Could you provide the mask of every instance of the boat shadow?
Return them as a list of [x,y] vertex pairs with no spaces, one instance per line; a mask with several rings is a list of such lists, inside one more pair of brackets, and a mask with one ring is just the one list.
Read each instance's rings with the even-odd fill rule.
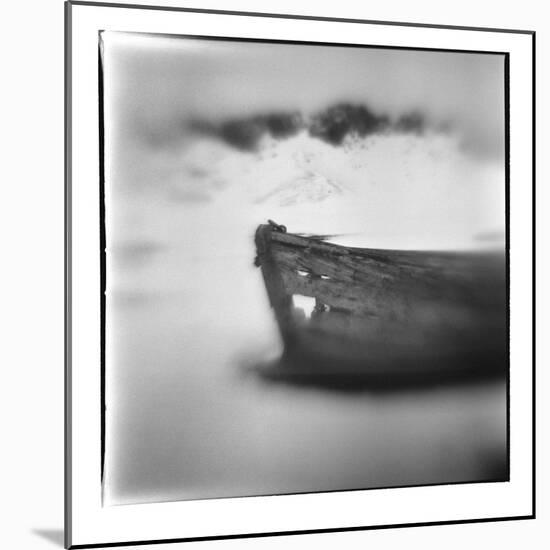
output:
[[464,386],[476,386],[494,382],[505,382],[507,378],[507,369],[492,365],[489,369],[486,364],[481,370],[474,365],[459,369],[431,370],[408,372],[377,372],[373,373],[357,372],[348,372],[340,374],[317,372],[314,363],[302,365],[300,370],[294,369],[296,363],[284,357],[280,359],[249,364],[243,367],[248,376],[252,376],[263,384],[273,386],[284,386],[307,389],[314,389],[344,394],[371,393],[394,393],[441,388],[452,388]]

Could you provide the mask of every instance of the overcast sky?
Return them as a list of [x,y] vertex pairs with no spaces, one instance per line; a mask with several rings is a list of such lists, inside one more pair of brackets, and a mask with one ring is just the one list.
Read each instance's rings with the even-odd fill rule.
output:
[[184,139],[184,121],[190,118],[204,118],[214,120],[275,110],[299,110],[306,114],[342,100],[364,103],[379,113],[397,116],[411,109],[419,110],[435,123],[451,123],[460,136],[465,149],[478,156],[502,161],[504,148],[504,57],[499,55],[454,53],[356,47],[341,47],[207,40],[128,33],[103,32],[105,78],[111,92],[111,121],[115,137],[128,145],[131,141],[162,142],[166,144]]

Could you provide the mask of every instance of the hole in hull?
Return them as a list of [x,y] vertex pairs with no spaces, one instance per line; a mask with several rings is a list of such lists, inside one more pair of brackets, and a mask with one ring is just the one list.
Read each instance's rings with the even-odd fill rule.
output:
[[293,305],[296,310],[300,310],[304,313],[305,318],[310,319],[313,311],[315,307],[316,302],[315,298],[301,295],[299,294],[294,294],[292,297]]

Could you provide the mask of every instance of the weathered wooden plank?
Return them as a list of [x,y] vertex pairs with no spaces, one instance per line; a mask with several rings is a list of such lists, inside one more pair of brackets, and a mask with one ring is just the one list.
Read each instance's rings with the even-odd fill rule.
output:
[[502,303],[505,296],[505,286],[499,280],[503,281],[502,272],[498,273],[500,263],[497,259],[486,261],[486,269],[470,264],[468,270],[465,262],[461,263],[463,270],[467,272],[467,276],[448,271],[439,274],[431,273],[429,277],[422,273],[410,274],[405,267],[390,274],[375,264],[369,271],[365,268],[361,277],[356,276],[356,271],[343,264],[334,264],[331,259],[313,254],[301,254],[296,250],[273,246],[273,253],[282,274],[287,292],[319,297],[329,304],[364,312],[379,308],[400,310],[404,314],[409,312],[411,303],[417,305],[423,301],[433,302],[467,304],[474,309],[485,309],[495,303]]
[[322,248],[318,242],[312,241],[310,245],[296,246],[294,239],[292,245],[281,240],[281,236],[276,235],[272,237],[272,247],[275,254],[282,252],[305,266],[312,262],[312,268],[319,271],[328,270],[327,275],[341,274],[355,280],[360,280],[364,276],[371,277],[375,273],[388,280],[395,277],[418,278],[425,280],[447,278],[469,282],[473,276],[489,279],[504,268],[504,254],[494,253],[470,253],[414,252],[387,251],[383,258],[381,253],[372,254],[367,248],[363,253],[350,254],[339,250],[344,247],[327,243]]

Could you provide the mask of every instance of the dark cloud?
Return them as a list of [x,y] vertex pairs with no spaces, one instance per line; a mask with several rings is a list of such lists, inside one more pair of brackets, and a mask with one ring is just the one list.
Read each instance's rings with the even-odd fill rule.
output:
[[364,105],[360,105],[347,103],[340,103],[325,110],[315,114],[312,118],[308,129],[310,134],[334,145],[339,145],[349,135],[362,137],[383,131],[389,127],[389,117],[386,115],[380,115],[376,114],[370,109]]
[[449,125],[430,123],[426,115],[417,110],[406,112],[392,119],[388,113],[377,112],[365,104],[342,102],[329,106],[308,116],[302,113],[294,111],[285,112],[281,111],[242,117],[233,117],[216,122],[196,119],[182,125],[183,133],[206,135],[220,140],[228,145],[242,151],[256,151],[265,135],[280,139],[292,137],[302,130],[306,131],[313,137],[335,146],[341,145],[348,136],[362,138],[370,135],[396,133],[421,135],[428,129],[442,133],[449,131]]
[[296,134],[299,130],[305,126],[304,120],[301,114],[296,112],[273,112],[259,115],[240,117],[233,117],[222,121],[216,124],[205,120],[193,120],[186,125],[186,129],[200,134],[213,136],[238,149],[248,151],[255,150],[263,136],[269,135],[275,138],[286,138]]
[[[424,133],[428,124],[425,115],[418,111],[414,111],[401,115],[396,121],[394,127],[397,132],[406,133],[413,133],[419,135]],[[444,131],[448,129],[447,125],[441,124],[436,127],[440,131]]]

